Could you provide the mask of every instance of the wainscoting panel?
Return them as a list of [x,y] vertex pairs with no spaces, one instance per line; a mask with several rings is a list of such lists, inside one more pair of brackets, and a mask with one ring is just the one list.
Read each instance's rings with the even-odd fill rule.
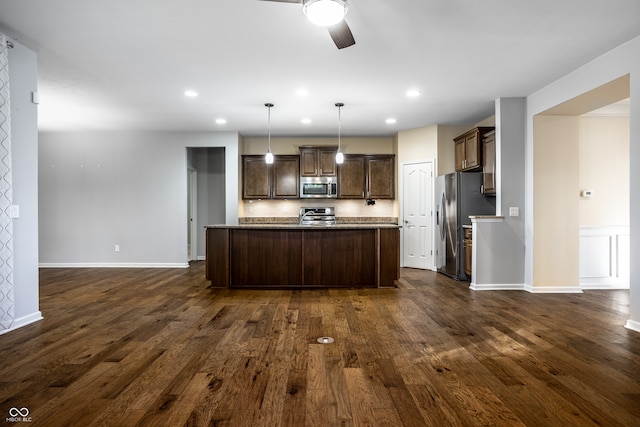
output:
[[581,226],[580,231],[580,286],[585,289],[629,289],[630,255],[629,226]]

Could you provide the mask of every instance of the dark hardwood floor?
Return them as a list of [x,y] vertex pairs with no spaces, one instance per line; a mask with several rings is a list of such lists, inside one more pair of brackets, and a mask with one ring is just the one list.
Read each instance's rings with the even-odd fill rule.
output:
[[[270,291],[210,289],[204,278],[204,262],[196,262],[188,269],[41,269],[41,311],[46,319],[0,337],[0,420],[7,425],[27,425],[8,422],[10,408],[28,408],[32,426],[420,426],[640,426],[640,335],[622,327],[628,318],[629,291],[588,291],[583,294],[532,294],[516,291],[470,291],[467,283],[459,283],[432,272],[404,269],[398,289],[347,289]],[[317,337],[333,336],[334,344],[318,344]]]

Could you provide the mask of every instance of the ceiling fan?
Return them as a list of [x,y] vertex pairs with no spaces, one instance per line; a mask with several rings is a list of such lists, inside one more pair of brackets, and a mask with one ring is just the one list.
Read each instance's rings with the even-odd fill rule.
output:
[[353,45],[356,43],[349,27],[344,19],[348,9],[347,0],[261,0],[264,1],[270,1],[288,3],[302,3],[304,13],[311,22],[317,25],[328,27],[327,28],[331,37],[339,50]]

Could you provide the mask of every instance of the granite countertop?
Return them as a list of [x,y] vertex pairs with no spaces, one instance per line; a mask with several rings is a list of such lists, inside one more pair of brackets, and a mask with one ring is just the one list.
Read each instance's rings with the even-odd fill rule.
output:
[[367,229],[390,228],[402,228],[398,224],[386,223],[338,223],[335,225],[301,225],[298,223],[271,223],[267,224],[251,223],[246,224],[230,225],[222,224],[205,226],[205,228],[222,228],[245,229],[307,229],[311,230],[322,229],[326,230],[333,229]]

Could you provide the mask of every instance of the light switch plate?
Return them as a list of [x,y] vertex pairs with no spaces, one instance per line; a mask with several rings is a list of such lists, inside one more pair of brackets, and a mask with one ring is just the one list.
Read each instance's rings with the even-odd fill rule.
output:
[[514,217],[520,216],[519,215],[519,208],[517,207],[510,207],[509,210],[509,216]]
[[11,205],[10,210],[10,214],[11,218],[19,218],[20,216],[20,214],[19,205]]

